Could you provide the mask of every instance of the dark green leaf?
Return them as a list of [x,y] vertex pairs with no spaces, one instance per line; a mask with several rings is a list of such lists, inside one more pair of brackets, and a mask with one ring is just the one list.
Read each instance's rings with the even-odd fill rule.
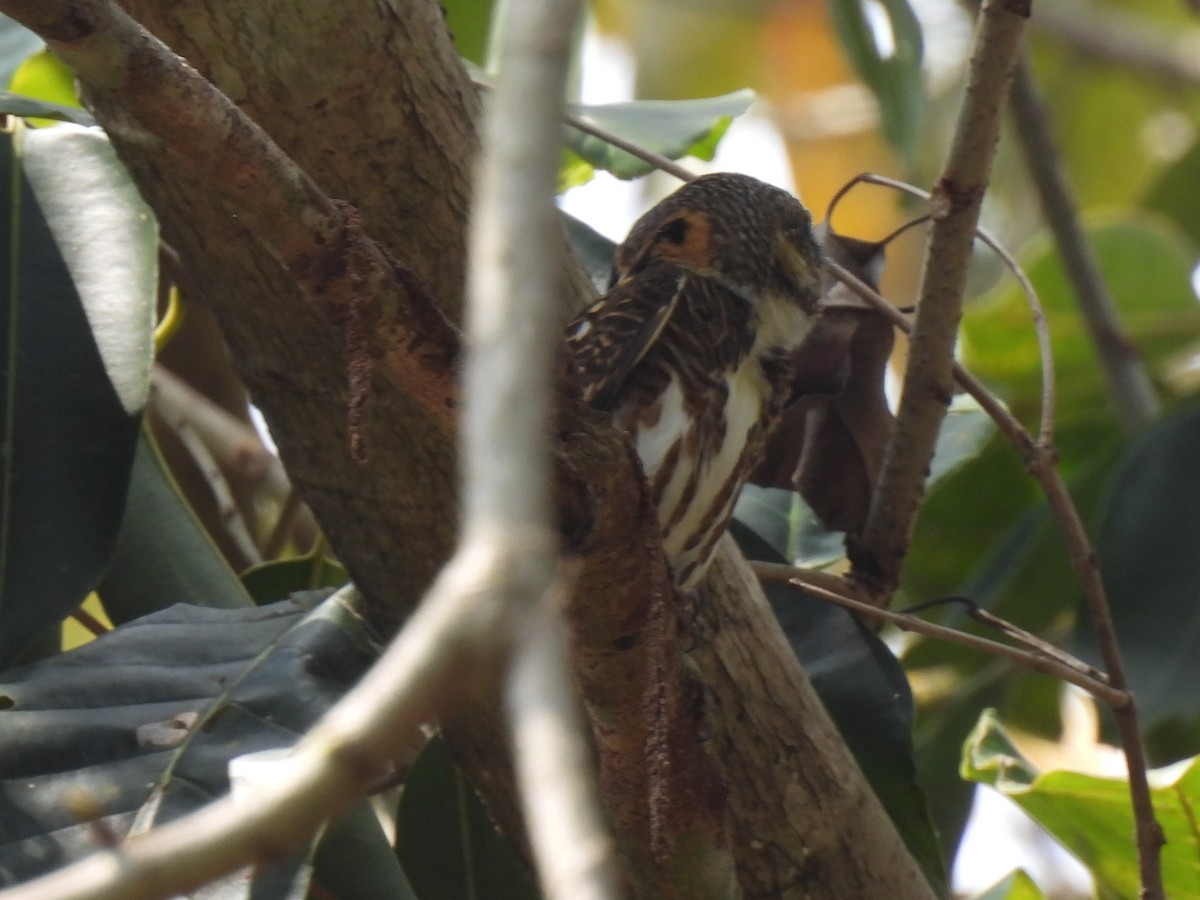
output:
[[1200,247],[1200,192],[1194,188],[1200,181],[1200,142],[1196,142],[1188,152],[1164,172],[1147,194],[1143,203],[1145,208],[1165,215],[1189,237],[1194,246]]
[[430,741],[409,773],[402,796],[397,825],[397,853],[404,870],[421,900],[536,900],[540,895],[509,846],[501,839],[477,796],[455,765],[440,737]]
[[[717,97],[691,100],[665,101],[644,100],[613,104],[575,107],[572,111],[581,118],[637,145],[672,159],[690,155],[703,159],[711,159],[715,146],[733,119],[747,110],[755,98],[751,91],[744,90]],[[647,174],[653,169],[650,165],[596,137],[567,128],[567,147],[595,168],[606,170],[620,178],[629,179]]]
[[[175,818],[228,791],[228,760],[243,753],[289,745],[360,676],[376,655],[357,618],[335,596],[312,612],[295,600],[260,608],[219,610],[180,605],[129,624],[73,652],[10,672],[0,689],[5,708],[0,713],[0,823],[0,881],[13,882],[46,871],[94,849],[93,831],[79,821],[79,808],[94,808],[118,834],[125,831],[157,782],[159,803],[147,822]],[[355,863],[335,853],[330,871],[318,870],[316,879],[329,888],[344,878],[362,878],[362,873],[339,873],[338,867]],[[392,865],[375,873],[381,880],[403,883],[388,854],[374,854]]]
[[144,432],[138,443],[125,514],[121,523],[111,564],[97,588],[112,622],[120,624],[180,602],[216,608],[234,608],[254,605],[251,598],[182,497],[150,439]]
[[257,604],[273,603],[297,592],[322,588],[339,588],[349,581],[346,571],[337,563],[327,558],[323,552],[318,551],[287,559],[268,562],[252,567],[241,574],[242,585]]
[[878,38],[863,0],[831,0],[831,10],[837,34],[855,70],[875,95],[880,107],[884,136],[911,161],[920,129],[924,106],[924,96],[921,69],[923,46],[920,25],[906,0],[882,0],[874,5],[887,19],[878,26],[888,28],[890,33],[882,43]]
[[[1200,410],[1194,407],[1163,420],[1139,438],[1119,459],[1101,515],[1096,548],[1132,687],[1137,694],[1143,723],[1149,726],[1170,718],[1195,725],[1200,694],[1200,606],[1196,601],[1196,587],[1200,582],[1200,554],[1196,550],[1196,538],[1200,531],[1200,481],[1197,477],[1197,461],[1200,450]],[[1099,656],[1090,622],[1082,616],[1077,639],[1082,652],[1093,660]]]
[[[12,136],[0,140],[0,244],[8,255],[2,322],[6,390],[0,427],[9,452],[0,479],[0,662],[6,661],[37,634],[54,625],[79,605],[97,582],[113,551],[113,539],[122,513],[137,434],[139,394],[126,378],[130,367],[112,360],[143,358],[149,366],[149,330],[135,322],[141,311],[131,306],[111,305],[107,318],[95,312],[91,323],[30,183],[18,170]],[[106,204],[105,174],[97,174],[101,187],[87,196],[76,196],[77,216],[89,210],[92,199],[114,213],[121,202]],[[79,170],[58,179],[62,187],[95,174],[94,159],[79,154],[71,159]],[[63,197],[52,188],[41,200],[50,202],[61,219]],[[26,159],[33,163],[42,161],[27,140]],[[114,226],[109,237],[123,241],[129,232]],[[96,343],[100,328],[107,336],[103,353]]]

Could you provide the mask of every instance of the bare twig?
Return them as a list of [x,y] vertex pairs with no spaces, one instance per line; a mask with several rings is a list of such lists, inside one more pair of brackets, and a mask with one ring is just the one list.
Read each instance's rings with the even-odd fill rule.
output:
[[1111,5],[1084,0],[1059,0],[1054,3],[1039,4],[1031,23],[1032,27],[1065,43],[1083,55],[1107,63],[1115,63],[1164,80],[1185,86],[1200,86],[1200,57],[1196,52],[1196,43],[1200,36],[1200,28],[1180,29],[1152,25],[1148,16]]
[[967,87],[954,139],[944,171],[933,191],[933,221],[901,400],[866,523],[851,549],[855,577],[869,585],[878,605],[887,606],[897,583],[937,436],[953,392],[953,355],[974,235],[999,133],[1002,110],[1020,40],[1029,11],[1029,0],[988,0],[981,9]]
[[815,596],[856,613],[891,624],[903,630],[917,633],[1014,661],[1032,670],[1051,675],[1078,686],[1115,709],[1124,708],[1132,701],[1128,692],[1114,689],[1101,675],[1089,673],[1087,665],[1054,647],[1042,646],[1026,649],[1005,644],[921,619],[907,611],[901,612],[881,609],[851,595],[852,586],[843,580],[840,588],[835,589],[827,582],[830,576],[814,579],[812,572],[781,564],[751,562],[751,568],[762,580],[794,585]]
[[1016,65],[1012,97],[1012,108],[1018,140],[1038,193],[1044,215],[1056,242],[1082,316],[1097,350],[1119,422],[1128,431],[1133,431],[1151,421],[1159,411],[1159,400],[1136,347],[1123,333],[1117,315],[1113,298],[1086,237],[1052,138],[1047,113],[1035,83],[1028,59],[1023,53]]
[[173,427],[188,426],[203,443],[215,460],[235,478],[245,484],[261,487],[271,499],[283,503],[292,490],[281,462],[265,445],[258,432],[188,384],[161,364],[156,363],[151,370],[151,402],[165,421]]
[[[1163,896],[1159,853],[1165,840],[1154,813],[1147,776],[1147,762],[1141,740],[1135,701],[1131,693],[1096,555],[1064,481],[1056,465],[1056,453],[1052,446],[1038,444],[1004,406],[972,375],[955,362],[953,370],[957,382],[974,397],[1016,447],[1029,472],[1041,485],[1051,514],[1066,539],[1073,567],[1078,574],[1105,665],[1106,675],[1112,689],[1129,695],[1128,702],[1114,711],[1127,764],[1132,806],[1134,810],[1140,874],[1143,900],[1160,900]],[[861,297],[876,306],[898,327],[907,332],[912,327],[907,319],[872,288],[841,267],[826,260],[826,266]]]
[[108,0],[2,0],[0,9],[44,38],[48,46],[74,70],[89,89],[113,96],[146,139],[155,138],[179,162],[223,199],[261,244],[288,272],[302,292],[344,328],[360,314],[372,313],[371,339],[381,352],[383,366],[426,411],[449,429],[454,426],[458,336],[414,278],[361,233],[347,205],[329,199],[271,138],[200,74]]
[[226,534],[240,553],[251,566],[261,563],[263,558],[249,530],[248,524],[239,509],[230,486],[215,458],[204,441],[187,422],[177,421],[172,424],[175,434],[196,465],[215,502],[218,519]]
[[578,114],[568,112],[563,115],[563,121],[571,127],[596,137],[652,166],[685,182],[693,180],[696,176],[681,165],[660,154],[651,151],[621,137]]
[[553,477],[551,445],[552,365],[559,345],[557,307],[561,271],[554,256],[562,237],[554,197],[559,156],[557,137],[574,25],[582,9],[579,0],[527,0],[502,5],[498,31],[498,74],[485,120],[483,145],[488,148],[480,172],[470,236],[469,304],[463,438],[464,514],[463,548],[498,548],[507,568],[509,635],[516,652],[507,692],[510,726],[526,824],[544,892],[551,899],[617,897],[612,845],[603,824],[583,722],[567,662],[565,635],[556,605],[536,601],[551,597],[556,571],[557,539],[551,492]]
[[[1041,409],[1038,442],[1046,447],[1053,443],[1056,409],[1055,369],[1052,344],[1044,308],[1036,291],[1021,266],[1000,240],[983,227],[976,227],[976,235],[996,253],[1018,282],[1029,306],[1038,346],[1041,371]],[[908,183],[873,173],[862,173],[843,186],[830,202],[829,213],[830,218],[836,202],[856,184],[863,183],[884,186],[923,200],[928,203],[933,199],[930,193]],[[880,243],[887,243],[904,230],[932,217],[928,215],[903,225]]]

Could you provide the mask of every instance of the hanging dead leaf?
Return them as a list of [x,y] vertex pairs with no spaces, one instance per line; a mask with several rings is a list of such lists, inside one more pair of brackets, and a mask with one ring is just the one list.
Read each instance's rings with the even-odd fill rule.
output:
[[[821,312],[808,337],[793,356],[794,399],[768,444],[764,458],[751,479],[752,483],[798,491],[828,529],[856,532],[865,520],[893,419],[884,394],[884,376],[894,342],[893,327],[881,314],[834,278],[826,274]],[[877,285],[883,262],[883,246],[838,235],[823,226],[819,233],[826,256],[844,266],[871,285]]]

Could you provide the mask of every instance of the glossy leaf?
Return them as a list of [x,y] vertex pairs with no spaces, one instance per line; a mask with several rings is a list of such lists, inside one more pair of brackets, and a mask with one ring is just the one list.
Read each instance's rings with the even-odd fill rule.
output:
[[503,841],[473,789],[458,770],[440,738],[431,739],[408,774],[398,813],[396,851],[405,872],[421,900],[536,900],[540,895],[510,847]]
[[[37,634],[54,625],[81,603],[97,582],[110,557],[123,506],[136,440],[140,395],[136,387],[118,390],[113,384],[129,384],[130,367],[113,359],[143,359],[148,370],[149,330],[140,324],[146,310],[135,304],[116,304],[102,312],[87,313],[63,256],[73,259],[75,247],[65,241],[61,251],[40,204],[71,206],[76,214],[109,215],[112,232],[96,237],[112,254],[115,267],[132,252],[121,244],[145,238],[144,229],[136,223],[130,233],[127,202],[93,153],[45,153],[47,142],[27,140],[22,150],[36,170],[53,159],[79,169],[51,184],[39,178],[39,196],[20,172],[12,138],[0,139],[0,246],[17,252],[2,286],[6,394],[2,426],[10,454],[4,462],[0,531],[0,661],[8,660]],[[107,355],[98,349],[95,333],[101,322],[109,337]],[[82,180],[91,187],[67,197]],[[133,296],[139,287],[131,280],[127,286]]]
[[[376,654],[356,617],[335,596],[311,612],[294,600],[259,608],[217,611],[183,604],[131,623],[79,649],[8,673],[0,688],[5,700],[0,722],[6,736],[0,747],[0,818],[6,825],[0,844],[0,880],[7,884],[45,871],[94,850],[94,830],[81,822],[81,804],[119,834],[126,832],[156,784],[154,811],[142,814],[145,822],[168,820],[190,811],[228,791],[227,764],[232,757],[256,750],[290,745],[368,666]],[[361,880],[363,872],[340,870],[362,864],[361,855],[335,856],[317,869],[316,880],[336,894],[343,878]],[[374,840],[382,843],[382,852],[374,854],[374,878],[381,885],[403,885],[403,879],[377,826]],[[345,894],[358,897],[405,897],[381,892]]]
[[831,0],[831,11],[836,32],[855,70],[875,95],[880,107],[883,133],[894,146],[911,159],[919,133],[924,109],[924,95],[921,67],[923,44],[920,26],[907,0],[879,0],[873,7],[882,14],[873,21],[868,15],[865,0]]
[[[754,99],[752,91],[742,90],[729,94],[703,99],[667,101],[643,100],[621,103],[575,107],[572,111],[580,117],[628,141],[672,159],[677,159],[688,155],[707,160],[712,158],[716,145],[734,118],[748,110]],[[647,174],[654,169],[650,165],[596,137],[568,128],[566,134],[567,148],[594,168],[608,171],[619,178],[630,179]]]
[[[1013,800],[1089,868],[1097,880],[1102,896],[1133,900],[1139,896],[1136,854],[1133,843],[1134,823],[1126,781],[1061,770],[1040,772],[1015,746],[992,711],[986,711],[962,750],[962,777],[991,786]],[[1196,852],[1193,808],[1200,799],[1200,764],[1195,761],[1151,772],[1152,795],[1156,816],[1168,839],[1161,860],[1167,897],[1196,897],[1200,879],[1200,855]]]

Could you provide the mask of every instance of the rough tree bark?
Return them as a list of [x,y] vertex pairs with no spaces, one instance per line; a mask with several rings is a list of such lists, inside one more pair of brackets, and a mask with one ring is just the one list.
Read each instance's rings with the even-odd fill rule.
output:
[[[350,0],[332,5],[289,0],[254,5],[226,0],[124,0],[125,8],[223,90],[301,165],[325,193],[359,207],[369,233],[414,272],[428,294],[453,321],[460,313],[469,184],[479,101],[458,60],[437,3],[419,0],[398,4]],[[193,180],[102,92],[92,94],[96,109],[184,262],[186,295],[213,308],[237,366],[272,428],[289,472],[369,603],[368,615],[383,632],[397,627],[453,547],[455,469],[452,435],[408,398],[378,380],[364,419],[369,462],[355,463],[349,450],[346,336],[300,296],[285,273],[209,189]],[[718,738],[709,749],[728,788],[729,803],[714,810],[726,825],[742,890],[749,896],[928,898],[931,892],[812,694],[768,611],[726,548],[717,576],[707,588],[703,629],[710,642],[695,658],[713,695],[708,721]],[[641,739],[606,731],[605,715],[619,709],[632,720],[642,716],[653,598],[662,598],[661,566],[627,449],[603,423],[568,406],[561,429],[563,518],[567,541],[584,560],[570,614],[588,670],[581,675],[603,756],[613,748],[604,783],[628,848],[643,859],[654,825],[645,807],[646,785],[654,779]],[[520,831],[502,737],[493,708],[485,698],[446,727],[453,746],[503,828]],[[710,793],[699,800],[698,819],[714,816]],[[566,287],[563,305],[576,307],[583,296]]]

